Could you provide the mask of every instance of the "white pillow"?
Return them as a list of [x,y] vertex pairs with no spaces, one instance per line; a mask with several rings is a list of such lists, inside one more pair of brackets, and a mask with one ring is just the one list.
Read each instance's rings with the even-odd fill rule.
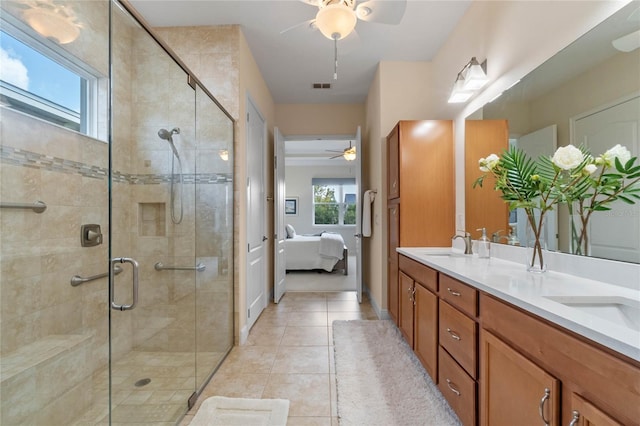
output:
[[286,230],[287,238],[295,238],[296,234],[296,232],[292,225],[288,224],[286,226]]

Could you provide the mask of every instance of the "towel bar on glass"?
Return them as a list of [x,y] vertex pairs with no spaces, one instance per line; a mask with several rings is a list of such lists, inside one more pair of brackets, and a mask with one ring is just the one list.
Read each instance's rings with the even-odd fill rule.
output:
[[[78,275],[73,276],[70,281],[71,286],[78,286],[81,284],[98,279],[103,278],[108,276],[108,272],[104,273],[86,277],[82,277]],[[116,265],[113,269],[115,275],[117,275],[123,271],[121,267]]]
[[162,264],[164,263],[158,262],[154,265],[154,267],[157,271],[168,270],[195,270],[199,272],[203,271],[207,268],[206,267],[203,263],[198,263],[197,265],[193,266],[177,267],[179,266],[166,266]]

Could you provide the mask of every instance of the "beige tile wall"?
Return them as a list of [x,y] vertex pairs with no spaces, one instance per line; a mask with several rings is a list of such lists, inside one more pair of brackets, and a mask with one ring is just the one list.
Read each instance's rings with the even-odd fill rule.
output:
[[[108,320],[110,312],[113,329],[113,350],[115,360],[133,350],[194,351],[197,331],[200,359],[217,363],[214,353],[225,352],[232,342],[232,318],[233,212],[223,204],[233,202],[232,183],[202,184],[197,195],[193,181],[184,185],[184,220],[179,226],[170,222],[170,184],[134,184],[129,180],[115,180],[112,195],[112,257],[133,257],[140,262],[140,299],[138,309],[119,313],[108,309],[108,284],[105,278],[71,288],[68,280],[75,274],[86,276],[104,272],[108,267],[109,198],[107,177],[86,177],[76,171],[79,163],[108,170],[109,144],[3,108],[0,133],[3,149],[18,149],[25,160],[20,164],[0,163],[0,188],[3,201],[22,202],[45,201],[48,207],[44,214],[15,210],[0,210],[0,262],[1,298],[0,333],[2,417],[0,424],[35,423],[53,419],[59,424],[69,423],[73,415],[100,398],[105,399],[106,391],[92,396],[92,375],[108,365]],[[230,120],[207,98],[200,98],[197,111],[205,117],[196,137],[194,92],[186,83],[186,74],[119,11],[113,20],[115,38],[113,48],[113,164],[115,173],[150,177],[170,174],[171,152],[168,144],[157,136],[158,129],[180,127],[181,133],[174,137],[183,161],[183,173],[232,173],[233,157],[226,163],[217,156],[220,149],[232,150],[233,129]],[[85,58],[98,70],[108,70],[104,35],[86,35],[68,51]],[[141,236],[138,223],[139,203],[165,205],[165,236]],[[93,248],[80,248],[79,240],[81,223],[100,223],[105,243]],[[208,269],[198,280],[196,300],[196,272],[157,272],[152,266],[159,261],[171,265],[193,264],[196,256]],[[106,1],[71,3],[86,11],[89,4],[94,4],[93,16],[85,21],[96,32],[107,23]],[[132,281],[128,264],[116,279],[116,296],[121,304],[129,301]],[[32,163],[25,151],[74,162],[75,166],[54,168]],[[226,59],[203,54],[204,63],[220,68],[234,62],[221,46]],[[202,379],[216,366],[198,366]],[[202,41],[223,46],[230,41],[225,38]],[[195,329],[196,319],[203,326]],[[36,398],[25,397],[35,392]]]

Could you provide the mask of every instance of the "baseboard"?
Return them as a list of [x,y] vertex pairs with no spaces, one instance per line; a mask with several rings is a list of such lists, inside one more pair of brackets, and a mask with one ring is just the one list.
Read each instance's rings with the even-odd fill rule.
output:
[[383,320],[391,318],[387,310],[388,309],[381,309],[373,297],[372,298],[368,288],[369,287],[363,286],[363,291],[367,296],[378,318]]
[[248,340],[249,330],[246,324],[245,325],[240,331],[239,336],[239,345],[243,345],[246,344],[247,340]]

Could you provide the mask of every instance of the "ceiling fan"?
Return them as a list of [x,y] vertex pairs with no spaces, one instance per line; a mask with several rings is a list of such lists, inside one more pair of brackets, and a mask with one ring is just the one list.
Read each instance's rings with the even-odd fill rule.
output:
[[370,0],[366,1],[350,0],[298,0],[318,8],[315,18],[295,25],[282,31],[281,34],[299,27],[305,26],[312,30],[318,29],[327,38],[334,41],[335,64],[334,69],[334,80],[337,79],[337,41],[349,36],[356,37],[355,26],[359,20],[385,24],[396,25],[400,23],[405,12],[407,0]]
[[335,150],[325,150],[328,152],[335,152],[340,153],[340,154],[330,157],[329,158],[329,159],[333,159],[337,158],[342,157],[347,161],[354,161],[356,158],[356,147],[352,146],[352,141],[349,141],[349,147],[341,151]]

